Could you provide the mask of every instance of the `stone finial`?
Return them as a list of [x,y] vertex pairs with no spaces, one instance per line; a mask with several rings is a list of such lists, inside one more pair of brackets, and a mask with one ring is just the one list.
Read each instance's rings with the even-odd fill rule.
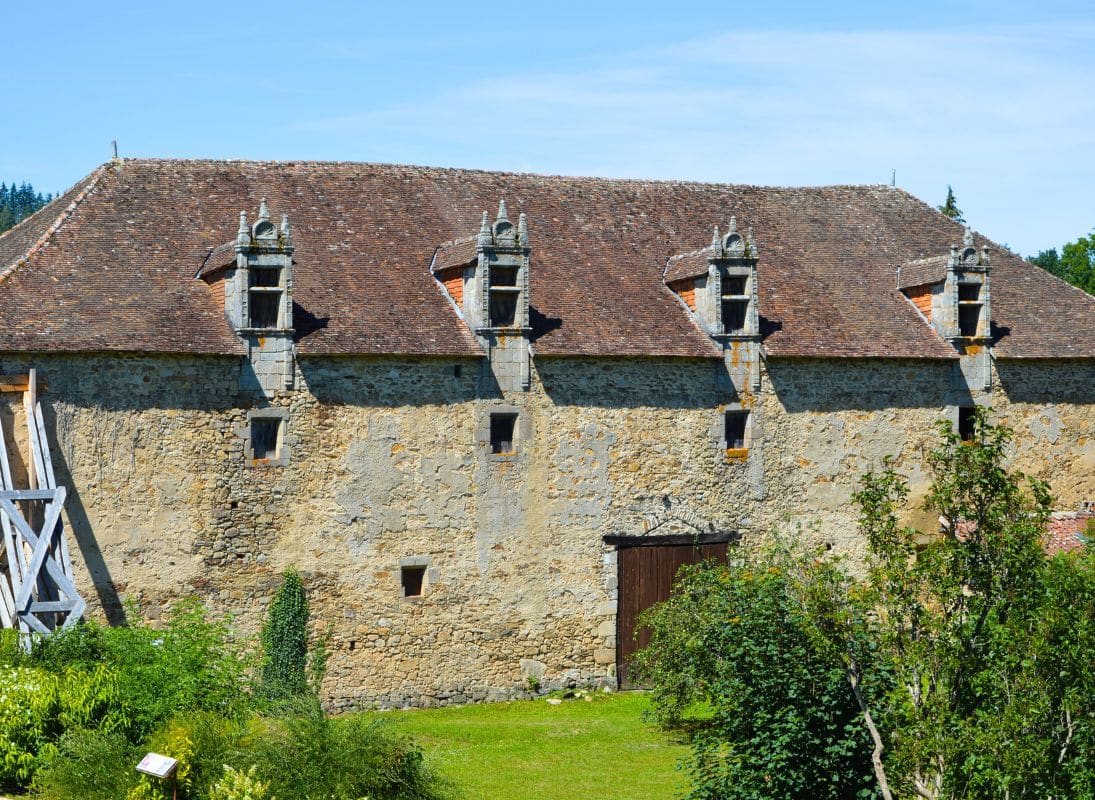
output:
[[729,223],[728,231],[728,235],[732,235],[737,233],[737,225],[736,216],[731,216]]
[[516,241],[516,232],[514,226],[508,218],[506,206],[504,199],[501,199],[499,204],[497,217],[492,227],[493,239],[496,246],[512,246]]
[[990,249],[987,245],[983,245],[981,249],[981,264],[986,265],[990,265]]
[[964,230],[963,241],[963,246],[968,249],[974,245],[974,240],[973,233],[970,227],[966,226]]
[[492,236],[488,213],[485,209],[482,213],[481,227],[478,236],[478,244],[481,246],[489,246],[492,242]]
[[241,245],[245,245],[250,243],[250,230],[247,219],[246,211],[240,211],[240,219],[237,237],[237,243]]
[[721,236],[719,227],[716,225],[713,230],[713,234],[711,242],[711,247],[716,250],[721,248]]
[[757,249],[752,226],[749,226],[746,233],[747,252],[750,257],[757,258]]
[[496,218],[496,222],[508,222],[507,210],[504,198],[500,200]]
[[264,221],[269,220],[269,212],[266,198],[264,197],[260,199],[259,214],[259,221]]
[[518,242],[521,247],[528,247],[528,227],[526,214],[522,211],[519,215],[518,228]]
[[288,215],[283,212],[281,221],[280,232],[282,237],[288,239],[290,236],[290,229]]

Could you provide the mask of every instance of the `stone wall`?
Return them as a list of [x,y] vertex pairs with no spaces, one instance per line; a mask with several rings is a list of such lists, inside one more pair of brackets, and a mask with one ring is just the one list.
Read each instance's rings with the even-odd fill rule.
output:
[[[543,672],[543,685],[611,679],[615,654],[616,551],[601,542],[604,535],[641,535],[656,520],[678,517],[720,530],[739,530],[754,543],[779,526],[859,552],[850,499],[859,475],[892,454],[918,493],[927,485],[923,456],[936,439],[934,424],[956,403],[952,365],[910,361],[784,360],[769,362],[757,403],[753,446],[745,459],[729,457],[721,444],[722,362],[676,359],[534,359],[530,391],[500,394],[474,359],[368,357],[298,358],[295,389],[266,400],[239,392],[240,360],[229,358],[53,355],[0,358],[0,371],[17,374],[34,365],[49,385],[42,398],[59,480],[71,487],[66,513],[82,587],[97,614],[120,621],[125,597],[153,620],[178,596],[194,592],[220,612],[233,612],[242,630],[256,632],[285,566],[297,565],[310,592],[317,634],[329,633],[331,656],[325,690],[332,707],[442,703],[504,698],[524,688],[526,674]],[[1095,365],[1090,362],[1001,363],[991,399],[999,415],[1017,429],[1016,464],[1049,479],[1065,508],[1095,494]],[[288,413],[283,436],[288,463],[256,466],[245,456],[249,414]],[[491,410],[519,413],[515,455],[492,454],[487,423]],[[409,564],[427,567],[424,596],[404,598],[399,569]],[[10,443],[20,421],[18,395],[6,395],[0,413]]]

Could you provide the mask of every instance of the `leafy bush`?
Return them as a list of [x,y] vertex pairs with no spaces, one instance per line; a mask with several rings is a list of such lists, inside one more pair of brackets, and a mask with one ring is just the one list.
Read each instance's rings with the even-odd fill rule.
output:
[[269,783],[260,782],[255,776],[256,767],[252,766],[246,773],[225,765],[223,778],[212,786],[208,800],[277,800],[268,796]]
[[178,602],[170,611],[164,629],[156,630],[147,626],[105,627],[92,622],[37,640],[26,663],[46,670],[59,672],[69,668],[93,669],[102,664],[108,665],[115,678],[118,702],[125,707],[126,731],[132,741],[140,741],[174,714],[190,711],[210,711],[229,717],[241,717],[249,707],[249,696],[246,691],[249,662],[242,654],[226,622],[209,620],[203,607],[196,599]]
[[264,694],[273,699],[302,695],[308,691],[307,671],[308,631],[308,603],[299,573],[290,567],[283,575],[283,582],[269,609],[268,616],[262,632],[262,641],[264,653],[262,669],[262,686]]
[[39,668],[19,667],[0,668],[0,784],[10,787],[26,787],[43,758],[48,759],[55,750],[55,743],[66,731],[81,728],[96,728],[106,733],[126,726],[125,710],[120,707],[116,682],[110,671],[100,665],[88,671],[68,668],[59,673],[52,673]]
[[665,725],[690,729],[693,750],[686,768],[691,772],[692,800],[783,798],[837,799],[871,797],[870,742],[859,721],[859,710],[842,669],[817,649],[806,630],[799,607],[788,590],[786,573],[772,559],[738,566],[701,565],[684,569],[670,601],[653,608],[641,620],[653,630],[649,647],[640,653],[635,666],[642,679],[652,683],[654,716]]
[[426,768],[422,751],[408,739],[393,732],[385,723],[368,715],[358,714],[329,719],[317,709],[302,711],[283,720],[258,719],[250,734],[241,742],[245,755],[242,763],[256,764],[258,777],[268,782],[271,793],[278,797],[299,800],[352,800],[365,797],[375,800],[430,800],[442,796],[439,783]]
[[133,770],[144,752],[119,732],[109,732],[75,729],[64,734],[57,743],[56,752],[41,765],[34,778],[33,789],[42,800],[121,800],[138,783],[138,774]]

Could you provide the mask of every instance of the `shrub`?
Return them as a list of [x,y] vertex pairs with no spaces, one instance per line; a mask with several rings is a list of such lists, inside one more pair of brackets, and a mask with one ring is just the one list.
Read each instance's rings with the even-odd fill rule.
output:
[[119,732],[108,732],[77,729],[68,732],[59,740],[55,754],[41,765],[34,779],[33,787],[40,800],[118,800],[125,797],[139,780],[134,768],[143,752]]
[[262,669],[262,686],[264,694],[274,699],[296,696],[307,693],[308,604],[299,573],[291,567],[283,574],[283,582],[269,609],[268,616],[262,632],[262,641],[264,653]]
[[210,791],[209,800],[277,800],[268,796],[269,783],[263,783],[255,777],[256,766],[252,766],[248,771],[242,772],[229,766],[225,765],[222,779],[215,783]]
[[57,673],[68,668],[92,669],[106,663],[115,677],[118,701],[125,708],[126,732],[132,741],[140,741],[174,714],[190,711],[210,711],[229,717],[240,717],[249,708],[249,696],[246,692],[248,663],[226,622],[208,620],[204,607],[196,599],[178,602],[170,611],[164,629],[158,631],[144,625],[112,628],[89,623],[37,640],[26,663]]
[[66,731],[82,728],[97,729],[108,732],[126,727],[126,716],[119,703],[116,681],[108,669],[101,665],[89,671],[67,669],[58,674],[35,668],[21,667],[0,668],[0,784],[11,787],[24,787],[28,785],[41,761],[50,757],[55,750],[55,743]]

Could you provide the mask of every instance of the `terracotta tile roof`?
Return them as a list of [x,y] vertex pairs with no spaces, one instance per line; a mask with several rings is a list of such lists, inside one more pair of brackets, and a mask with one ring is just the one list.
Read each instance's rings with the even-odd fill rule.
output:
[[470,236],[457,240],[447,242],[439,246],[433,261],[433,270],[437,272],[448,268],[467,265],[476,260],[478,255],[477,246],[477,236]]
[[707,274],[709,267],[707,248],[670,257],[666,266],[664,279],[667,284],[675,281]]
[[949,255],[931,257],[913,260],[900,265],[896,274],[897,287],[903,289],[941,282],[945,280],[947,268],[949,263]]
[[1046,550],[1051,554],[1064,551],[1078,550],[1086,545],[1087,539],[1085,535],[1088,524],[1095,520],[1095,512],[1087,511],[1079,512],[1059,512],[1052,515],[1048,527],[1046,543]]
[[[896,290],[896,264],[944,254],[962,238],[962,228],[904,192],[883,186],[784,188],[543,176],[404,166],[340,163],[128,160],[105,165],[44,210],[0,238],[0,338],[0,350],[125,350],[232,353],[242,352],[205,283],[194,278],[212,250],[234,237],[240,209],[252,214],[265,195],[274,218],[288,212],[293,231],[295,315],[301,354],[398,353],[477,355],[481,350],[428,271],[440,242],[474,236],[482,213],[504,197],[512,210],[528,213],[532,253],[530,281],[535,353],[542,355],[646,355],[714,357],[718,351],[662,282],[669,257],[704,246],[712,226],[734,214],[755,230],[760,253],[758,287],[766,352],[773,357],[867,357],[952,358],[956,356]],[[998,358],[1095,357],[1095,300],[1006,252],[993,248],[993,313],[1000,335]],[[451,259],[466,255],[454,243]]]

